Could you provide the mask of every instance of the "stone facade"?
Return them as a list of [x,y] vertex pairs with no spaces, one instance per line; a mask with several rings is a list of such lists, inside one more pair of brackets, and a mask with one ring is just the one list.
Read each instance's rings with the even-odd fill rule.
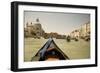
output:
[[89,22],[84,24],[81,26],[81,32],[80,36],[83,37],[89,36],[90,38],[90,23]]
[[80,30],[75,30],[70,33],[71,38],[75,38],[75,37],[79,38],[80,36]]
[[44,31],[42,28],[41,24],[39,22],[39,18],[37,21],[33,23],[34,22],[28,23],[27,22],[25,29],[24,27],[24,31],[25,37],[31,37],[38,38],[42,37],[45,32]]
[[90,22],[83,24],[80,28],[75,30],[70,33],[71,38],[81,38],[90,37]]

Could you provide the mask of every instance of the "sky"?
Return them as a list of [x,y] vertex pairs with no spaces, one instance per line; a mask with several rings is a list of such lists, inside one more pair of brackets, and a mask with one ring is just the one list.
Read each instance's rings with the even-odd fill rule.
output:
[[24,25],[26,26],[27,21],[29,23],[33,22],[31,23],[35,23],[37,18],[39,18],[40,24],[41,24],[43,29],[44,29],[44,31],[48,33],[52,32],[56,32],[63,35],[67,35],[71,32],[76,29],[79,29],[81,26],[82,25],[90,21],[90,14],[84,14],[80,13],[82,14],[78,13],[66,13],[52,12],[43,12],[29,11],[24,11]]

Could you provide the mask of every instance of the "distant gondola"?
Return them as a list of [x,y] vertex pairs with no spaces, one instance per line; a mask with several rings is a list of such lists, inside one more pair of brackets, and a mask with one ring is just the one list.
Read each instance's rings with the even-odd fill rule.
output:
[[57,46],[52,38],[49,38],[49,39],[44,45],[36,54],[37,55],[33,56],[31,61],[38,60],[36,61],[40,61],[53,60],[64,60],[69,59],[68,56],[63,53],[61,49]]

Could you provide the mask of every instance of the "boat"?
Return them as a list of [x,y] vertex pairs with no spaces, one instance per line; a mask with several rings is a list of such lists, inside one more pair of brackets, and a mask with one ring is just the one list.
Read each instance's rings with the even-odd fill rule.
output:
[[69,58],[56,44],[53,39],[54,38],[49,38],[49,39],[43,46],[36,54],[36,55],[32,57],[31,61],[36,61],[34,60],[38,61],[42,61],[55,60],[68,60]]

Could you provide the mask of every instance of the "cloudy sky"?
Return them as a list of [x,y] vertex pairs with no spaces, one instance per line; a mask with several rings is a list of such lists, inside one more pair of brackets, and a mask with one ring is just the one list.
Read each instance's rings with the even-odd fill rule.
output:
[[72,13],[63,13],[49,12],[40,12],[28,11],[24,11],[24,25],[26,26],[27,21],[29,23],[33,22],[32,23],[36,22],[36,19],[39,18],[41,24],[43,29],[46,31],[44,32],[57,32],[57,33],[66,35],[70,33],[72,31],[81,27],[81,25],[88,22],[89,20],[90,22],[90,14],[86,14]]

